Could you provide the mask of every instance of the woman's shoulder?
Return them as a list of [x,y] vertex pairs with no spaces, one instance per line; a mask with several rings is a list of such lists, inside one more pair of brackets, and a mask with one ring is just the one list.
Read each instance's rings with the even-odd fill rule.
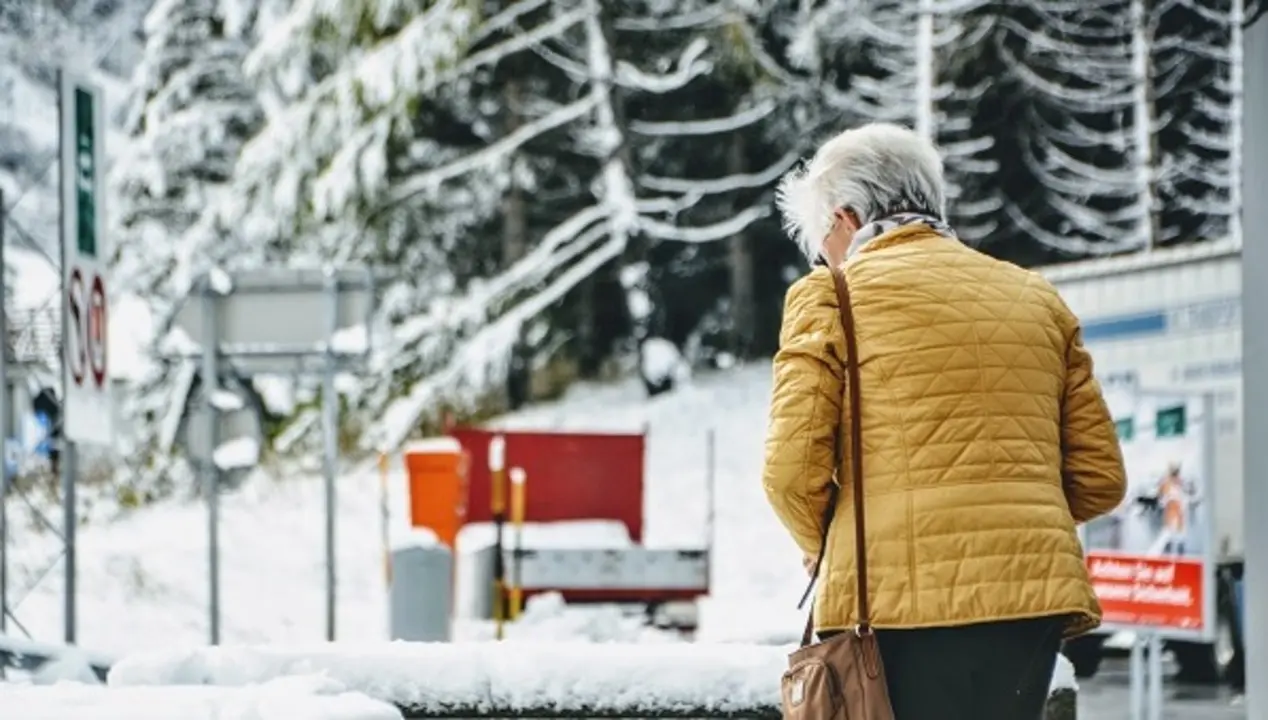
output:
[[831,271],[823,267],[816,267],[808,274],[800,278],[789,287],[786,295],[781,327],[781,345],[788,343],[793,337],[814,335],[818,333],[832,333],[832,328],[839,324],[839,306]]
[[791,309],[828,304],[835,309],[837,303],[837,297],[831,270],[826,267],[818,266],[813,268],[811,272],[794,281],[787,291],[785,299],[786,312]]

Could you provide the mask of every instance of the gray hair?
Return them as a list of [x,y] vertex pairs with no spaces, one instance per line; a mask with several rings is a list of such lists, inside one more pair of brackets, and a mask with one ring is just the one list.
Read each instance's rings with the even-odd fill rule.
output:
[[842,132],[822,145],[808,163],[790,172],[781,180],[776,192],[776,203],[783,217],[784,228],[811,261],[818,255],[822,241],[830,230],[834,213],[838,208],[854,211],[862,225],[901,212],[929,214],[944,220],[945,193],[942,161],[937,149],[929,139],[909,129],[889,123],[872,123]]

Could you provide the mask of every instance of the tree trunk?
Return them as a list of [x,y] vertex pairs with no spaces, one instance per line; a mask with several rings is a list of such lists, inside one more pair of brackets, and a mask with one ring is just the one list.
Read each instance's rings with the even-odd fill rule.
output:
[[[527,229],[526,206],[521,189],[513,178],[502,202],[502,267],[506,268],[524,256],[527,249]],[[506,83],[504,94],[505,102],[504,134],[508,135],[516,131],[520,125],[520,88],[518,80],[512,79]]]
[[[753,259],[750,237],[746,232],[740,231],[729,242],[728,263],[730,275],[730,308],[732,332],[732,351],[738,358],[745,359],[751,357],[756,317]],[[728,174],[737,175],[744,173],[747,169],[744,135],[740,131],[732,135],[728,150]]]
[[916,131],[926,137],[935,138],[934,117],[935,62],[934,43],[934,9],[932,0],[920,0],[917,13],[915,50],[916,78],[915,96],[913,100]]
[[1228,224],[1228,236],[1240,245],[1242,241],[1243,231],[1241,214],[1243,203],[1241,180],[1242,180],[1244,123],[1243,111],[1244,99],[1244,58],[1243,25],[1245,21],[1245,0],[1232,0],[1230,16],[1229,74],[1230,100],[1229,104],[1230,124],[1230,148],[1228,161],[1230,210]]
[[[509,185],[502,200],[502,247],[501,268],[508,268],[525,255],[528,246],[526,208],[522,191],[512,174]],[[508,409],[515,410],[531,400],[531,382],[533,349],[527,345],[522,334],[512,347],[506,386],[506,398]],[[520,125],[520,87],[517,79],[511,78],[506,83],[504,92],[503,129],[505,136],[513,133]],[[516,161],[512,156],[511,163]]]
[[1152,53],[1154,42],[1154,23],[1152,3],[1148,0],[1132,0],[1130,7],[1132,38],[1132,58],[1134,89],[1133,96],[1133,117],[1136,171],[1139,178],[1141,197],[1140,228],[1145,240],[1144,249],[1148,251],[1155,248],[1160,239],[1160,205],[1158,197],[1158,143],[1154,129],[1156,113],[1154,98]]

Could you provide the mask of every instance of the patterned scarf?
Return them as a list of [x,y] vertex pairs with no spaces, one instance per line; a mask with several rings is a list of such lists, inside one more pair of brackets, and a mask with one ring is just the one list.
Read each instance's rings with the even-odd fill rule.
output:
[[851,257],[868,242],[883,234],[902,226],[917,223],[926,225],[933,231],[941,236],[953,239],[958,239],[957,235],[947,223],[933,216],[919,213],[900,213],[887,216],[879,220],[868,223],[859,229],[854,235],[850,246],[847,252],[847,257]]

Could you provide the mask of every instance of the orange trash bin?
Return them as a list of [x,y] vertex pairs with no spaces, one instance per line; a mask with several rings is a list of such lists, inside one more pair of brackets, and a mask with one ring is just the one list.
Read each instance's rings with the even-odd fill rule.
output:
[[452,438],[444,437],[414,442],[405,448],[403,454],[408,478],[410,521],[412,528],[424,528],[433,532],[441,543],[455,551],[457,535],[465,520],[466,508],[466,454],[458,441]]

